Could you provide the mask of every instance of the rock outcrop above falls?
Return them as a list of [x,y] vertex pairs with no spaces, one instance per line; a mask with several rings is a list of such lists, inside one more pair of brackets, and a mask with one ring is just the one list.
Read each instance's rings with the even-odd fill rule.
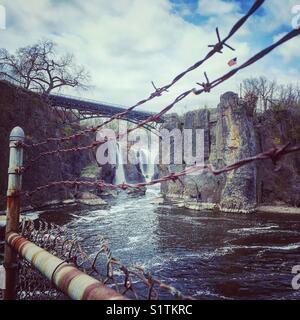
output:
[[[271,161],[253,163],[233,171],[216,176],[207,171],[184,177],[175,182],[163,182],[161,190],[166,198],[181,199],[181,206],[183,202],[190,208],[215,207],[227,212],[252,212],[256,207],[258,203],[273,203],[278,199],[290,205],[300,205],[297,194],[292,190],[299,190],[298,182],[300,181],[299,172],[299,157],[292,155],[287,156],[283,165],[283,171],[274,173],[274,166]],[[290,122],[296,121],[294,115],[288,115],[285,120],[281,119],[275,126],[274,113],[266,119],[259,120],[259,116],[253,117],[254,103],[239,99],[237,94],[228,91],[220,97],[220,103],[216,109],[201,109],[188,112],[181,117],[175,114],[168,115],[164,127],[170,130],[177,128],[181,130],[189,128],[204,130],[204,155],[205,163],[210,163],[216,168],[220,168],[268,149],[275,144],[283,144],[289,141],[296,141],[289,133],[288,126],[293,127]],[[171,165],[160,165],[160,175],[165,175],[171,172],[179,172],[185,168],[185,164],[175,164],[171,161]],[[288,180],[289,184],[285,182],[281,192],[278,184],[278,180]],[[283,178],[287,171],[289,177]],[[269,121],[273,125],[268,125]]]
[[[257,153],[255,134],[252,115],[248,110],[252,108],[247,103],[240,101],[237,95],[231,92],[227,92],[221,96],[220,103],[217,110],[217,117],[218,115],[216,142],[218,155],[217,156],[221,163],[225,166],[238,161],[241,159],[253,156]],[[225,184],[221,192],[220,203],[220,209],[223,211],[250,211],[254,209],[256,205],[256,164],[250,164],[225,174]]]

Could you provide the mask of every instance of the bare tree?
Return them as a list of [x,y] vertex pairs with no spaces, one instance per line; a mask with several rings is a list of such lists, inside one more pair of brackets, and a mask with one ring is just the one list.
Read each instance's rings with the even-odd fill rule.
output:
[[275,81],[270,81],[266,78],[264,77],[261,77],[257,78],[250,78],[243,81],[243,89],[244,95],[255,95],[258,99],[257,103],[258,107],[261,111],[266,111],[269,107],[270,104],[272,104],[274,98],[275,92],[277,89],[277,85]]
[[58,57],[55,51],[55,44],[51,41],[42,41],[36,44],[18,49],[15,55],[11,54],[5,49],[0,49],[0,78],[5,78],[8,80],[18,84],[24,88],[48,94],[55,89],[59,89],[65,86],[77,88],[86,88],[86,84],[89,79],[89,75],[84,68],[75,64],[73,55],[68,54]]
[[299,86],[295,86],[295,85],[290,84],[285,86],[282,85],[278,87],[278,100],[287,108],[291,108],[296,106],[300,104],[300,90]]
[[253,97],[257,98],[257,107],[258,111],[265,111],[269,109],[293,109],[299,111],[300,105],[300,89],[299,85],[290,84],[284,85],[279,85],[274,81],[270,81],[264,77],[254,78],[247,79],[243,81],[243,94],[244,98]]

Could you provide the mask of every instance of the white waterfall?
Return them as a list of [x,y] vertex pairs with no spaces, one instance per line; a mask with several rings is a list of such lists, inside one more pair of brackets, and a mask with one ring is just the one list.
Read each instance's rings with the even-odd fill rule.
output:
[[147,158],[145,151],[146,150],[141,149],[137,151],[139,161],[139,165],[141,170],[144,177],[147,178],[148,159]]
[[122,153],[121,147],[118,142],[116,145],[116,161],[117,159],[116,170],[115,175],[114,184],[121,184],[125,182],[126,184],[126,179],[124,169]]
[[146,181],[151,181],[154,174],[154,163],[152,162],[148,164],[147,169],[147,177],[149,178],[146,178]]
[[136,156],[138,157],[139,161],[140,168],[144,177],[147,182],[151,180],[153,176],[154,172],[154,160],[153,162],[151,158],[150,160],[150,154],[148,150],[146,149],[140,149],[136,151]]

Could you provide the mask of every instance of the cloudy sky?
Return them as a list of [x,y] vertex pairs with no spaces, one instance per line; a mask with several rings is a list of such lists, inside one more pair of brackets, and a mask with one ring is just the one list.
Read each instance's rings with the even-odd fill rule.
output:
[[[171,81],[173,77],[203,57],[208,51],[207,45],[216,42],[215,27],[218,26],[222,36],[226,36],[232,25],[252,6],[252,0],[65,0],[0,0],[0,4],[6,7],[7,25],[5,30],[0,30],[0,46],[12,51],[19,47],[31,44],[41,39],[51,39],[57,43],[59,52],[63,53],[67,52],[74,53],[77,63],[85,66],[92,76],[90,90],[83,92],[69,90],[64,93],[129,106],[152,93],[151,80],[159,87]],[[195,87],[197,82],[203,82],[203,72],[206,71],[211,81],[229,70],[228,61],[236,56],[241,63],[266,46],[271,44],[280,36],[292,29],[293,6],[300,5],[300,0],[267,0],[263,6],[238,32],[229,43],[236,51],[225,50],[223,55],[216,55],[204,65],[179,82],[170,92],[140,108],[141,110],[158,111],[175,96],[187,89]],[[194,95],[177,106],[174,110],[180,112],[205,106],[214,107],[218,104],[220,94],[229,90],[238,92],[240,80],[249,77],[264,75],[281,83],[297,83],[300,64],[300,36],[278,49],[256,64],[242,71],[236,76],[217,88],[212,93],[199,96]]]

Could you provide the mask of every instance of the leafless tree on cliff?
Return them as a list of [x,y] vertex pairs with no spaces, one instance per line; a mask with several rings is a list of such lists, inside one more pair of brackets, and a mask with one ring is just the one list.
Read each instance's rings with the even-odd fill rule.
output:
[[278,108],[290,109],[293,108],[299,108],[300,104],[300,87],[296,85],[291,84],[285,85],[278,85],[275,81],[271,81],[264,77],[260,77],[258,78],[253,78],[245,79],[242,84],[243,92],[243,97],[255,97],[257,101],[257,107],[258,111],[265,112],[266,110]]
[[258,108],[262,110],[260,111],[265,111],[268,109],[269,105],[273,99],[276,88],[276,82],[274,81],[270,81],[266,78],[264,77],[261,77],[257,78],[250,78],[243,81],[243,87],[244,93],[245,95],[249,95],[251,94],[256,96],[258,100],[257,102],[258,106]]
[[73,55],[68,54],[58,57],[55,51],[55,44],[51,41],[42,41],[33,45],[21,48],[17,50],[15,55],[11,54],[4,48],[0,49],[0,78],[8,80],[25,88],[43,93],[48,94],[55,89],[60,89],[63,87],[86,88],[86,85],[89,79],[89,75],[84,68],[75,64]]
[[299,106],[300,108],[300,89],[299,85],[295,85],[289,84],[290,85],[283,86],[279,86],[278,91],[278,97],[279,101],[286,106],[286,107],[291,108],[294,106]]

